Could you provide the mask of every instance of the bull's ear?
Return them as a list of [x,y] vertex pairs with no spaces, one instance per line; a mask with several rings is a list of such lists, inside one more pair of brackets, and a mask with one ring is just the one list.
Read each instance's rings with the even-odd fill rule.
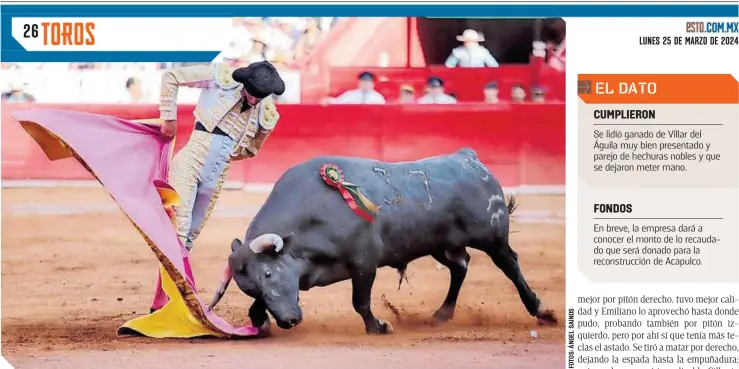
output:
[[231,244],[231,248],[232,252],[234,252],[242,246],[242,242],[238,239],[234,239]]
[[286,235],[281,237],[284,240],[282,241],[286,241],[288,240],[294,236],[294,232],[292,232]]

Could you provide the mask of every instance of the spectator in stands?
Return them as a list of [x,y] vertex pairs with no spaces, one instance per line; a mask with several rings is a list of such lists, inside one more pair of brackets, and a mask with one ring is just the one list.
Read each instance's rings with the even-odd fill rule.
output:
[[540,86],[536,86],[532,91],[532,99],[531,97],[532,102],[537,103],[544,103],[545,101],[545,93],[546,91],[544,87]]
[[415,103],[416,98],[415,95],[415,89],[412,85],[408,84],[402,84],[400,88],[399,98],[398,103],[403,104],[410,104]]
[[385,104],[386,102],[384,97],[374,89],[375,75],[370,72],[363,72],[358,76],[359,83],[357,89],[346,91],[338,97],[328,99],[328,103],[339,104]]
[[244,18],[234,18],[232,21],[233,29],[229,37],[229,43],[226,49],[221,53],[222,61],[229,64],[238,63],[239,59],[243,57],[247,53],[251,47],[251,39],[252,35],[245,26],[245,22]]
[[483,90],[484,96],[484,103],[489,104],[496,104],[500,102],[499,97],[499,88],[497,82],[491,81],[485,85]]
[[521,103],[525,102],[526,95],[526,91],[522,85],[517,85],[512,88],[511,95],[512,101],[515,103]]
[[246,57],[245,60],[247,64],[264,61],[268,60],[268,53],[267,44],[261,37],[255,36],[252,41],[252,46],[250,51]]
[[317,18],[307,18],[305,30],[296,43],[295,54],[295,59],[298,60],[308,55],[310,55],[317,46],[323,36],[323,32],[322,32]]
[[282,33],[290,39],[290,47],[294,46],[294,45],[302,34],[302,28],[298,26],[303,24],[303,20],[299,18],[279,17],[277,18],[272,18],[275,24],[279,29]]
[[[263,42],[265,42],[267,46],[268,54],[273,54],[278,53],[289,54],[291,59],[296,42],[290,34],[293,27],[295,26],[291,23],[295,18],[276,18],[270,27],[266,28],[264,33],[261,35]],[[270,60],[268,56],[265,60]]]
[[243,21],[244,26],[249,33],[253,36],[262,34],[265,28],[262,18],[258,17],[245,17]]
[[145,99],[140,80],[134,77],[130,77],[126,82],[126,94],[124,98],[120,103],[136,104],[145,102]]
[[9,85],[9,91],[2,93],[2,102],[14,103],[35,102],[36,100],[34,96],[30,94],[25,92],[25,88],[27,85],[27,83],[16,81],[11,81]]
[[498,67],[499,64],[489,51],[479,43],[484,41],[484,37],[474,30],[466,29],[461,36],[457,36],[457,40],[463,42],[463,45],[455,48],[445,62],[445,66],[451,68],[456,67],[472,68],[477,67]]
[[444,83],[442,79],[438,77],[434,76],[429,79],[427,85],[427,93],[417,101],[420,104],[456,104],[457,100],[453,97],[449,95],[445,94],[444,87]]

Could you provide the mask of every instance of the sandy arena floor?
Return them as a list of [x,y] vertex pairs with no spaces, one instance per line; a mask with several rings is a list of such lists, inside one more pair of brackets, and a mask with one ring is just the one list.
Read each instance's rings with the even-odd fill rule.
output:
[[[397,290],[397,273],[389,268],[380,271],[373,293],[373,308],[377,316],[393,322],[396,332],[388,336],[366,336],[360,319],[352,309],[349,281],[300,294],[305,322],[288,332],[274,326],[271,339],[228,341],[214,339],[162,340],[116,337],[116,328],[128,319],[147,313],[152,298],[157,269],[156,258],[102,188],[52,189],[2,189],[2,354],[17,368],[209,368],[213,367],[329,369],[400,368],[529,368],[544,369],[564,367],[565,252],[564,197],[519,196],[518,218],[514,218],[512,246],[518,253],[526,279],[546,305],[556,311],[561,323],[556,327],[537,327],[536,320],[527,314],[513,286],[485,255],[471,250],[473,257],[454,320],[441,328],[428,324],[431,315],[443,300],[450,280],[447,270],[438,271],[432,258],[420,259],[409,266],[410,283]],[[237,191],[227,191],[196,245],[192,259],[199,290],[207,300],[212,296],[232,239],[243,236],[250,219],[265,197]],[[232,287],[217,309],[231,323],[246,323],[250,299]],[[401,311],[397,317],[381,301],[382,294]]]

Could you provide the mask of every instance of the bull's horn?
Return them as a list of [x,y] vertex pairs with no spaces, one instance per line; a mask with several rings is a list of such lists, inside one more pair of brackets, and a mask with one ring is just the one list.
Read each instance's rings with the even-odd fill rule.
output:
[[284,241],[280,236],[276,234],[269,233],[260,236],[256,238],[250,242],[249,247],[254,253],[261,253],[267,250],[273,245],[275,252],[280,252],[284,245]]
[[212,301],[208,307],[208,311],[212,310],[212,309],[221,299],[225,293],[229,285],[232,278],[233,278],[233,274],[229,265],[228,260],[225,266],[220,284]]

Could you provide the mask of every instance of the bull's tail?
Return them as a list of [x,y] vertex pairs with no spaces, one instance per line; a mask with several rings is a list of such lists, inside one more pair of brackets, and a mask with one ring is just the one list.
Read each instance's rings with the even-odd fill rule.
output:
[[508,195],[507,198],[507,207],[509,215],[513,214],[513,213],[517,208],[518,204],[517,204],[514,196],[512,195]]

